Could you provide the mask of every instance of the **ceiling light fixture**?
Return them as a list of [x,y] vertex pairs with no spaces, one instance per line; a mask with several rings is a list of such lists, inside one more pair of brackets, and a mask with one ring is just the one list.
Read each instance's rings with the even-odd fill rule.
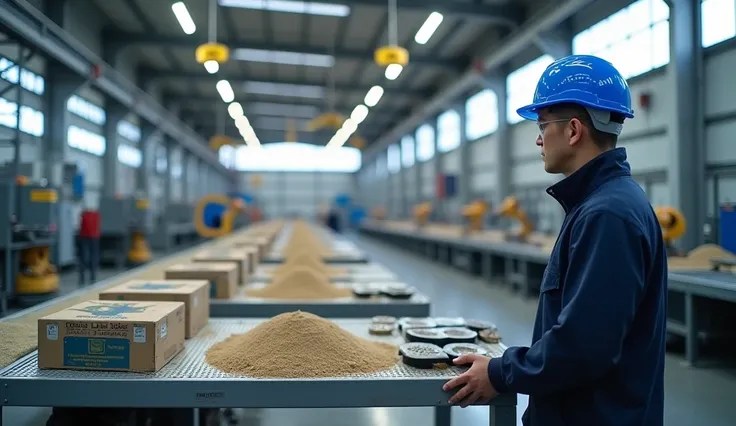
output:
[[432,12],[428,17],[420,28],[417,32],[414,39],[416,43],[421,44],[426,44],[435,32],[443,20],[443,15],[437,12]]
[[219,70],[219,63],[213,60],[209,60],[203,63],[204,67],[209,74],[214,74],[218,72]]
[[399,64],[391,64],[386,67],[385,72],[385,77],[389,80],[396,80],[399,76],[403,70],[403,66]]
[[184,33],[188,35],[193,34],[196,30],[196,26],[186,6],[183,2],[180,1],[172,4],[171,8]]
[[380,86],[376,85],[371,88],[367,93],[364,99],[364,103],[369,107],[375,106],[380,100],[385,90]]
[[228,112],[231,118],[235,119],[236,121],[239,117],[243,117],[244,112],[241,104],[237,102],[233,102],[228,105]]
[[274,11],[279,12],[317,15],[324,16],[345,17],[350,14],[350,7],[346,5],[326,3],[297,1],[283,0],[219,0],[219,4],[224,7],[244,8],[249,9]]
[[355,106],[350,116],[350,118],[357,124],[362,123],[366,118],[369,112],[368,107],[362,104]]

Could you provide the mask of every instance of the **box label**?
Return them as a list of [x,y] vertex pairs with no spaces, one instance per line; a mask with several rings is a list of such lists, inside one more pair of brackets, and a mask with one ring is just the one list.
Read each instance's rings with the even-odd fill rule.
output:
[[137,343],[146,343],[146,330],[145,326],[135,326],[133,327],[134,331],[134,342]]
[[63,346],[64,360],[64,366],[69,367],[79,367],[109,369],[130,369],[130,345],[128,339],[108,338],[65,337]]
[[153,291],[160,290],[171,290],[180,288],[185,286],[184,284],[162,283],[145,283],[139,284],[131,285],[127,288],[137,290],[149,290]]
[[47,324],[46,331],[46,335],[48,340],[52,340],[53,341],[58,340],[58,333],[59,329],[58,324],[54,323],[49,323],[51,324]]

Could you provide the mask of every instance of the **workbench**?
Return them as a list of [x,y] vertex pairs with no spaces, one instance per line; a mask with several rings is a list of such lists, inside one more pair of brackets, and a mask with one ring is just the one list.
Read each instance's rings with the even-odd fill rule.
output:
[[[336,299],[318,300],[291,300],[249,297],[242,290],[241,293],[230,299],[210,299],[210,317],[249,318],[267,318],[287,312],[291,312],[299,310],[309,312],[322,317],[331,318],[369,318],[374,316],[383,315],[397,317],[430,317],[430,301],[428,297],[420,293],[415,293],[410,299],[391,299],[386,297],[368,298],[364,299],[352,297]],[[265,284],[254,284],[247,286],[244,290],[264,288]],[[347,283],[337,287],[351,287]]]
[[[3,406],[90,407],[156,407],[197,409],[202,408],[337,408],[360,407],[405,407],[416,406],[435,407],[435,426],[447,426],[451,424],[450,407],[447,402],[452,394],[442,391],[443,384],[463,371],[459,368],[421,370],[399,364],[386,371],[349,377],[320,379],[256,379],[222,373],[205,363],[205,354],[208,348],[232,334],[245,332],[261,323],[263,319],[243,320],[210,320],[209,325],[194,338],[187,341],[184,350],[159,372],[148,374],[62,370],[38,370],[37,365],[37,352],[33,352],[0,371],[0,400]],[[505,394],[492,399],[490,407],[490,426],[516,426],[516,394]],[[363,337],[369,337],[367,330],[370,319],[334,321],[345,329]],[[404,341],[397,336],[380,337],[370,336],[371,339],[399,344]],[[486,345],[494,356],[500,356],[505,349],[502,345]],[[339,354],[324,354],[331,357]]]

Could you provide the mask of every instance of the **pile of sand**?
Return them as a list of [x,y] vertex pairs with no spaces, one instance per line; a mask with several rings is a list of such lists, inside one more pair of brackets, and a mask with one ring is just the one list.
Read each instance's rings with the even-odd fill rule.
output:
[[278,276],[268,285],[261,289],[248,290],[247,294],[252,297],[297,300],[310,300],[331,299],[349,297],[352,295],[352,290],[345,288],[339,288],[330,283],[327,277],[308,267],[295,267],[283,275]]
[[668,258],[668,268],[671,270],[708,270],[712,268],[711,259],[719,258],[732,259],[736,259],[736,255],[715,244],[704,244],[690,251],[686,256],[680,257],[673,256]]
[[292,312],[279,315],[261,324],[244,334],[233,335],[210,348],[206,354],[206,362],[222,372],[259,378],[303,378],[336,377],[358,374],[366,374],[388,369],[395,365],[398,359],[396,346],[389,344],[367,340],[356,336],[327,320],[306,312]]
[[302,267],[307,267],[316,271],[328,277],[336,277],[345,276],[348,272],[343,268],[337,268],[326,266],[322,260],[309,254],[304,253],[297,256],[287,258],[283,264],[276,268],[272,275],[274,277],[282,276],[290,272],[295,268]]

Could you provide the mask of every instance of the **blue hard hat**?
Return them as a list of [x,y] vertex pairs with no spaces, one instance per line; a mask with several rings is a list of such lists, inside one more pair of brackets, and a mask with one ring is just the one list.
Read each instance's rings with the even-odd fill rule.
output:
[[537,120],[537,114],[540,109],[561,103],[571,103],[583,106],[590,109],[620,114],[627,118],[633,118],[634,114],[631,104],[631,96],[629,87],[626,81],[615,67],[609,62],[601,58],[590,55],[571,55],[555,61],[548,66],[540,78],[536,88],[532,104],[519,108],[516,112],[522,117],[529,120]]

